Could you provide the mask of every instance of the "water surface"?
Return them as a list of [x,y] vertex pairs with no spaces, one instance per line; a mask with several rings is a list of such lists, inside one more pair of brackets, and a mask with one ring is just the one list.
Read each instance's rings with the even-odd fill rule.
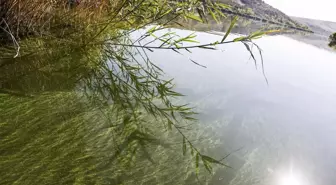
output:
[[[336,128],[335,124],[336,88],[336,54],[280,35],[268,36],[256,41],[263,51],[265,77],[263,74],[260,55],[256,52],[257,63],[255,64],[243,44],[239,43],[217,46],[217,51],[196,49],[189,53],[181,51],[183,55],[167,50],[159,50],[147,53],[153,61],[165,71],[167,76],[176,80],[176,90],[187,95],[178,101],[191,103],[199,113],[199,124],[186,132],[191,135],[194,143],[204,152],[219,159],[231,152],[231,155],[224,161],[232,168],[216,168],[209,184],[250,185],[268,184],[281,185],[333,185],[336,180],[335,167],[336,147],[334,143]],[[181,150],[181,138],[169,132],[164,132],[155,119],[146,119],[147,127],[155,124],[156,134],[163,137],[167,143],[176,143],[167,150],[162,146],[149,145],[150,157],[146,150],[142,150],[131,169],[125,159],[130,155],[120,156],[120,161],[116,159],[119,143],[123,143],[125,138],[114,138],[115,123],[126,121],[116,117],[110,98],[95,99],[94,93],[103,94],[111,85],[105,75],[114,66],[107,62],[96,70],[93,66],[100,52],[93,50],[92,58],[85,58],[80,47],[70,46],[43,49],[47,52],[33,53],[17,59],[10,57],[1,61],[0,76],[0,168],[1,184],[121,184],[194,184],[199,182],[194,173],[195,166],[190,165],[191,157],[183,157]],[[214,34],[197,32],[200,43],[206,43],[221,40],[221,33]],[[171,29],[179,34],[188,35],[191,31]],[[204,68],[192,63],[189,58],[205,66]],[[227,39],[232,39],[238,35],[232,35]],[[208,173],[203,169],[201,175]],[[199,176],[202,181],[204,176]]]
[[[213,124],[220,136],[224,146],[233,150],[242,147],[243,149],[236,153],[236,157],[243,159],[243,164],[239,163],[235,168],[235,173],[223,184],[277,184],[291,171],[302,185],[334,184],[336,177],[336,164],[333,160],[336,156],[336,147],[335,143],[336,135],[336,72],[336,54],[289,38],[285,36],[269,36],[256,41],[263,51],[264,67],[268,83],[264,80],[260,58],[257,68],[242,44],[240,43],[218,46],[219,51],[214,51],[195,49],[192,54],[186,53],[182,56],[173,52],[156,52],[152,55],[168,74],[177,81],[177,89],[190,96],[186,97],[202,110],[200,117],[202,124]],[[199,40],[204,43],[221,39],[220,36],[206,33],[197,33]],[[187,59],[193,59],[208,68],[197,67]],[[227,177],[224,172],[218,175],[218,179],[222,179],[221,176]],[[189,31],[179,31],[185,35]]]

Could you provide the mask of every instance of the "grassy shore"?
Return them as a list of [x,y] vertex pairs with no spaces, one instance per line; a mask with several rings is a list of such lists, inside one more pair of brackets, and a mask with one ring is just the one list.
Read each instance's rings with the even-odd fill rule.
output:
[[5,0],[1,2],[0,10],[1,26],[1,38],[11,40],[13,36],[17,39],[29,36],[41,36],[51,34],[57,30],[59,31],[71,27],[77,31],[74,27],[82,25],[93,24],[98,21],[105,15],[110,12],[114,12],[121,2],[122,1],[111,1],[103,0],[98,2],[92,1],[83,1],[79,4],[74,3],[74,5],[67,0],[56,0],[52,1],[36,0]]

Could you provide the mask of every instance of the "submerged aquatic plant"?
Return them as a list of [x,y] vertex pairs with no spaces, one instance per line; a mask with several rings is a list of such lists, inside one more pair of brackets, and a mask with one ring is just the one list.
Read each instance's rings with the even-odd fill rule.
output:
[[[189,0],[179,1],[153,0],[126,0],[124,1],[108,2],[92,7],[89,1],[83,1],[76,7],[70,8],[62,4],[53,4],[39,8],[48,8],[49,12],[35,21],[38,11],[32,16],[33,26],[14,18],[14,25],[7,17],[3,17],[1,28],[14,44],[5,43],[0,49],[0,107],[1,143],[1,159],[0,163],[2,182],[7,183],[15,182],[19,184],[49,183],[62,184],[122,184],[139,182],[139,179],[129,179],[134,175],[142,178],[144,184],[157,184],[159,183],[146,175],[158,173],[156,163],[162,164],[166,168],[171,168],[168,173],[163,173],[161,181],[178,180],[190,177],[190,165],[194,169],[192,182],[199,179],[201,169],[212,173],[213,163],[228,167],[223,161],[214,159],[196,145],[187,128],[190,123],[194,123],[196,114],[190,106],[179,101],[182,94],[174,91],[173,79],[166,79],[162,70],[151,61],[147,54],[156,50],[169,50],[178,53],[183,50],[190,52],[196,48],[215,50],[217,45],[242,42],[256,63],[257,62],[252,50],[252,46],[258,46],[251,41],[264,35],[264,32],[258,32],[227,42],[227,37],[236,22],[235,17],[223,38],[216,42],[204,44],[198,44],[194,34],[182,37],[170,31],[158,36],[159,32],[172,25],[179,19],[189,19],[204,22],[211,17],[215,19],[225,16],[220,10],[225,5],[208,1]],[[176,146],[172,147],[174,142],[179,144],[185,159],[191,160],[185,171],[189,175],[175,174],[181,178],[171,177],[171,172],[183,167],[182,159],[175,157]],[[140,29],[146,29],[145,33],[136,38],[131,35]],[[32,1],[8,1],[20,9],[20,3],[28,3]],[[133,167],[142,163],[143,169]],[[162,137],[172,133],[171,143],[168,136]],[[168,163],[174,161],[175,166]],[[202,65],[192,60],[196,65]]]

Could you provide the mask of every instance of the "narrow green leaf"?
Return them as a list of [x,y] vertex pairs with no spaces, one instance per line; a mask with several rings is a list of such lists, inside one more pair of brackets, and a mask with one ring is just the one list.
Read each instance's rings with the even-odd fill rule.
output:
[[171,38],[165,39],[160,40],[162,41],[162,44],[158,47],[162,48],[161,47],[168,44],[169,46],[171,39],[172,41],[173,37],[169,37]]
[[155,33],[155,29],[156,30],[158,26],[154,26],[148,30],[147,33],[152,34],[154,31]]
[[171,113],[171,115],[174,120],[176,120],[176,118],[173,110],[169,112]]
[[202,65],[195,61],[191,59],[188,59],[195,64],[204,68],[206,68],[206,66]]
[[162,17],[168,14],[173,10],[171,9],[168,10],[164,13],[160,16]]
[[218,3],[215,5],[217,5],[224,9],[231,9],[231,7],[232,6],[228,5],[222,3]]
[[187,116],[185,117],[184,118],[190,121],[197,121],[197,119],[192,117]]
[[237,42],[242,41],[248,38],[246,37],[240,37],[236,38],[232,41]]
[[198,8],[196,9],[198,14],[202,21],[202,23],[204,19],[206,23],[208,22],[204,13],[202,9]]
[[192,144],[191,146],[191,142],[190,144],[189,142],[190,152],[193,157],[194,153],[194,150]]
[[154,52],[152,49],[148,48],[145,47],[145,49],[149,50],[150,52]]
[[199,48],[205,49],[216,50],[216,48],[207,46],[199,46]]
[[190,19],[195,20],[199,22],[203,22],[201,18],[193,14],[187,14],[186,17]]
[[187,48],[184,49],[190,53],[193,53]]
[[[181,47],[176,43],[174,43],[174,45],[177,49]],[[177,52],[176,50],[175,52]],[[178,53],[179,53],[179,52],[178,51]]]
[[235,24],[238,19],[238,16],[235,16],[232,21],[229,28],[225,34],[221,42],[224,42],[226,38],[227,38]]
[[227,16],[219,9],[215,9],[216,13],[218,13],[221,17],[226,18]]
[[196,174],[200,173],[199,172],[199,155],[197,152],[195,161],[196,169]]
[[264,35],[265,35],[265,32],[258,31],[253,33],[249,36],[247,36],[251,39],[255,39]]
[[183,154],[185,157],[187,148],[186,143],[186,139],[187,138],[183,137]]
[[212,168],[211,164],[208,164],[210,163],[205,160],[202,160],[204,165],[204,166],[209,173],[212,174]]
[[209,162],[219,164],[223,164],[221,162],[214,159],[208,156],[204,155],[200,156],[203,158],[201,159]]
[[167,95],[176,96],[176,97],[179,96],[186,96],[182,94],[174,91],[168,90],[167,91]]
[[203,161],[205,160],[206,161],[211,162],[209,163],[219,164],[226,167],[231,168],[231,167],[215,159],[214,159],[211,157],[204,155],[201,156]]
[[173,125],[172,121],[168,120],[168,124],[167,125],[169,130],[172,130],[172,125]]
[[209,8],[208,9],[208,10],[213,19],[217,22],[215,23],[219,23],[219,22],[214,12]]
[[262,36],[258,36],[256,37],[251,38],[249,39],[254,39],[254,40],[262,38]]
[[169,84],[171,84],[174,79],[171,79],[166,81],[161,85],[165,86]]
[[268,84],[268,80],[265,73],[264,62],[261,48],[256,44],[252,42],[252,44],[253,44],[258,48],[260,57],[261,58],[261,62],[263,75],[267,84]]
[[255,57],[250,47],[247,43],[243,42],[244,45],[249,52],[254,61],[255,65],[256,69],[257,67],[257,63],[255,62],[257,62]]
[[270,30],[263,32],[266,34],[277,33],[282,32],[282,30]]

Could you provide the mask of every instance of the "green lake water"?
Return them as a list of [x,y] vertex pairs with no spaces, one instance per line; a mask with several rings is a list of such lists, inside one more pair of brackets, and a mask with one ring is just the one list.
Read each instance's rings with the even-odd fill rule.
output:
[[[124,121],[114,116],[114,108],[108,105],[108,100],[102,109],[100,100],[91,105],[87,103],[91,96],[85,96],[95,91],[83,87],[92,87],[103,82],[96,79],[83,82],[76,74],[85,74],[90,70],[81,63],[71,64],[68,59],[56,64],[57,68],[50,73],[51,69],[44,62],[30,65],[11,64],[1,68],[0,76],[0,88],[4,89],[0,95],[0,184],[149,184],[196,184],[207,180],[208,184],[221,185],[333,185],[336,180],[336,147],[335,142],[336,124],[336,54],[283,36],[268,36],[256,41],[263,51],[264,69],[268,84],[263,74],[259,56],[256,51],[257,67],[242,43],[219,46],[217,51],[194,49],[191,53],[185,52],[181,55],[171,51],[162,51],[148,52],[149,57],[164,70],[167,76],[175,79],[176,90],[187,95],[179,101],[191,103],[199,113],[198,122],[188,133],[202,151],[217,158],[230,154],[224,161],[233,168],[215,167],[212,177],[202,170],[200,179],[196,179],[191,159],[182,155],[181,139],[174,132],[168,133],[158,126],[157,131],[164,141],[172,144],[168,150],[164,145],[147,146],[130,166],[127,161],[135,160],[130,156],[116,157],[116,143],[123,139],[114,137],[115,123]],[[203,43],[221,40],[220,35],[198,32],[198,40]],[[156,124],[156,119],[145,117],[148,125]],[[206,69],[191,63],[190,58],[207,67]],[[180,34],[187,35],[191,31],[175,30]],[[71,56],[80,61],[79,56]],[[231,34],[230,38],[237,37]]]

